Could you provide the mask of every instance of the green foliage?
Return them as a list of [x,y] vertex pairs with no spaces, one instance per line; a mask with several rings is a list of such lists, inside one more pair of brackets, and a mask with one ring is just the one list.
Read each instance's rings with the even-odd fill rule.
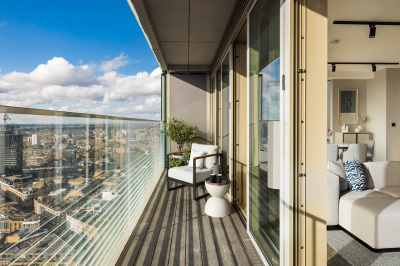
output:
[[179,166],[183,166],[184,164],[184,160],[178,159],[180,158],[171,157],[169,160],[169,168],[177,167]]
[[191,149],[192,145],[190,144],[186,144],[186,149],[184,150],[189,150],[189,152],[187,152],[183,154],[182,154],[188,162],[190,159],[191,153]]
[[186,144],[191,140],[200,136],[193,131],[199,130],[197,125],[191,125],[187,123],[183,120],[181,119],[173,118],[168,121],[166,125],[166,129],[162,132],[178,145],[178,150],[181,151],[185,144]]

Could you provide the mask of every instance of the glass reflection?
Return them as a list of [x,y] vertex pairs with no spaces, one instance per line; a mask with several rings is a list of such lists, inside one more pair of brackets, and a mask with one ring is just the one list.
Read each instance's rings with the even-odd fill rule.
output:
[[258,0],[251,12],[249,17],[250,79],[250,181],[250,231],[270,264],[279,266],[279,251],[280,239],[279,235],[280,211],[279,201],[280,165],[280,67],[279,49],[280,43],[280,18],[279,14],[280,0]]

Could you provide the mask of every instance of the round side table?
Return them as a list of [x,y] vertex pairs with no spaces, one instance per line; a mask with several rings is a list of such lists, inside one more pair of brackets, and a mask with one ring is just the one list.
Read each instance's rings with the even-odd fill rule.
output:
[[214,183],[210,183],[210,179],[208,177],[205,182],[205,186],[208,192],[212,196],[207,201],[205,205],[205,212],[208,216],[215,217],[224,217],[230,215],[231,211],[231,205],[229,201],[224,197],[229,190],[230,186],[230,180],[227,178],[222,178],[221,184]]

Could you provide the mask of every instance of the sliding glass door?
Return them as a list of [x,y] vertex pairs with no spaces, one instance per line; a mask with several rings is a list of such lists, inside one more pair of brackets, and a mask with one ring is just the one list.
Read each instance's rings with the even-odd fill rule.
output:
[[250,12],[248,18],[248,39],[250,107],[249,122],[249,152],[249,194],[249,228],[250,232],[265,256],[270,265],[279,265],[280,229],[280,157],[281,146],[280,119],[281,106],[280,98],[280,0],[258,0]]

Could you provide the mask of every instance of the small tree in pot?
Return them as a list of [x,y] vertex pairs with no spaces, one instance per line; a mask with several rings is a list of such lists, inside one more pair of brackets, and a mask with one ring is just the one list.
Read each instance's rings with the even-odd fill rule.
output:
[[183,120],[181,119],[173,118],[168,121],[166,125],[166,129],[162,132],[179,146],[178,147],[178,151],[182,151],[183,147],[191,140],[200,136],[193,131],[199,130],[197,125],[191,125],[187,123]]

